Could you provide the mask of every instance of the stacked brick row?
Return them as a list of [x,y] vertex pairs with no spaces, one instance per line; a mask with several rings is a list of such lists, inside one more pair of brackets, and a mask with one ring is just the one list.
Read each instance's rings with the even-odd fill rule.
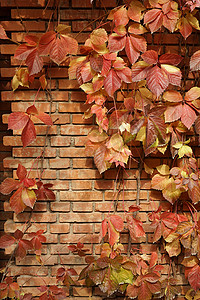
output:
[[[87,134],[94,125],[93,120],[83,120],[83,114],[87,107],[84,103],[86,98],[85,94],[79,89],[75,80],[69,81],[67,62],[58,67],[53,64],[52,68],[48,70],[48,75],[51,79],[52,99],[52,115],[53,121],[57,120],[50,129],[45,154],[43,180],[53,184],[53,188],[56,194],[56,202],[42,201],[36,203],[32,216],[33,226],[31,230],[44,229],[47,242],[43,248],[43,257],[44,265],[40,266],[33,254],[20,261],[18,259],[10,271],[12,275],[21,275],[18,280],[19,284],[24,286],[25,290],[31,292],[35,295],[39,294],[37,286],[41,285],[41,278],[47,284],[56,284],[56,270],[60,264],[75,268],[79,272],[84,264],[84,259],[69,253],[67,246],[71,243],[83,242],[89,254],[99,255],[100,251],[100,244],[99,235],[101,222],[113,208],[114,193],[116,170],[110,170],[101,176],[95,167],[92,158],[86,156],[84,148]],[[3,113],[3,140],[2,153],[7,152],[4,161],[4,168],[13,170],[13,174],[16,178],[16,170],[19,162],[30,170],[34,159],[40,155],[45,141],[46,126],[36,122],[37,139],[28,147],[23,150],[19,132],[5,134],[5,129],[8,119],[9,108],[11,112],[24,111],[33,103],[40,83],[37,78],[29,89],[22,88],[14,92],[11,89],[10,82],[18,64],[13,57],[16,47],[14,43],[4,42],[1,46],[1,55],[6,60],[1,62],[1,75],[3,84],[1,84],[1,105]],[[49,28],[55,27],[56,21],[49,21],[52,16],[54,1],[47,1],[49,6],[45,9],[47,3],[39,4],[37,0],[1,0],[1,9],[6,12],[6,16],[1,23],[10,37],[17,42],[22,42],[26,33],[33,34],[40,36]],[[90,22],[104,14],[106,10],[115,7],[119,1],[111,0],[96,0],[92,5],[90,0],[63,0],[59,10],[61,23],[71,25],[73,35],[85,28],[77,38],[79,43],[83,44],[94,24]],[[153,200],[155,207],[162,198],[160,193],[150,190],[150,180],[147,174],[142,170],[141,179],[140,204],[141,208],[140,218],[144,223],[147,236],[139,246],[141,251],[147,255],[157,249],[157,245],[152,244],[152,229],[148,222],[148,212],[152,211],[151,200]],[[125,210],[132,204],[136,204],[136,198],[138,166],[137,160],[141,154],[141,150],[137,146],[134,151],[136,161],[132,161],[130,168],[125,175],[125,190],[124,194]],[[96,300],[104,299],[99,289],[83,288],[73,288],[68,299],[81,300],[87,299],[93,294]],[[22,228],[30,214],[29,209],[24,213],[13,216],[14,222],[6,222],[5,229],[12,232],[17,228]],[[176,35],[170,36],[166,34],[163,40],[163,51],[177,52],[178,39]],[[40,91],[36,103],[36,107],[43,112],[50,112],[50,102],[44,91]],[[153,166],[169,161],[168,153],[165,158],[157,156],[149,158],[149,163]],[[153,37],[146,35],[150,49],[156,49],[159,42],[159,33]],[[8,204],[4,202],[4,208],[7,212],[2,214],[2,220],[13,217]],[[122,217],[124,210],[123,201],[123,196],[121,193],[118,204],[118,210]],[[124,231],[121,240],[127,250],[128,236]],[[186,283],[182,276],[178,274],[178,284],[184,287]],[[37,170],[33,167],[30,175],[37,176]],[[167,275],[167,265],[163,272]],[[9,153],[11,146],[13,154]],[[195,154],[198,155],[198,147]],[[161,246],[160,251],[164,252]]]

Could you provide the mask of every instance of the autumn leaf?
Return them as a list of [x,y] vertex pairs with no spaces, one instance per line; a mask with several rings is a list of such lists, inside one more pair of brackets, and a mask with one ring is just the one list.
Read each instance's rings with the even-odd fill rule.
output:
[[2,25],[0,25],[0,39],[9,39]]

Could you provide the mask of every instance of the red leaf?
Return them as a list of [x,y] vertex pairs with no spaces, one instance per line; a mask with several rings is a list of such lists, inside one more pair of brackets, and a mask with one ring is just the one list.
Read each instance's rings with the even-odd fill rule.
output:
[[105,218],[102,222],[101,227],[102,235],[104,238],[107,232],[107,221]]
[[135,212],[140,210],[142,208],[140,206],[136,205],[131,205],[129,208],[128,212]]
[[2,25],[0,25],[0,39],[8,39],[7,35]]
[[180,104],[173,106],[168,106],[165,112],[165,122],[173,122],[181,118],[182,114],[183,106],[181,102]]
[[139,58],[140,54],[134,47],[129,36],[128,37],[127,35],[126,40],[125,50],[129,60],[132,63],[130,64],[134,64],[137,60]]
[[27,114],[33,115],[37,115],[38,114],[38,110],[36,109],[35,105],[32,105],[28,107],[26,111]]
[[10,194],[13,190],[17,189],[18,185],[18,182],[11,178],[7,178],[1,183],[0,188],[0,192],[5,195],[6,195]]
[[197,265],[195,265],[189,273],[188,276],[188,280],[192,288],[196,291],[199,289],[200,289],[200,267],[197,263]]
[[28,122],[29,123],[27,123],[22,132],[21,139],[22,139],[23,147],[25,147],[32,143],[35,139],[36,137],[36,133],[34,124],[30,118]]
[[197,117],[195,112],[189,105],[185,104],[184,104],[182,109],[182,113],[181,120],[184,125],[185,125],[189,130],[195,121]]
[[115,228],[111,222],[112,221],[108,220],[108,230],[109,242],[112,247],[117,241],[118,243],[119,237],[119,233]]
[[187,37],[191,35],[192,31],[192,26],[191,26],[186,18],[182,17],[180,21],[181,21],[181,24],[179,28],[180,30],[180,32],[185,39],[187,39]]
[[130,69],[127,67],[126,67],[121,70],[116,70],[116,73],[120,79],[126,83],[130,83],[132,82],[131,77],[132,73]]
[[111,60],[106,60],[108,59],[103,58],[103,64],[101,72],[102,77],[103,76],[107,76],[107,75],[109,72],[111,68]]
[[52,31],[45,33],[41,38],[39,42],[39,53],[42,55],[47,55],[49,54],[51,59],[56,63],[59,65],[62,62],[66,59],[66,55],[69,54],[76,54],[78,49],[78,44],[76,40],[66,35],[58,34]]
[[124,227],[124,223],[122,218],[121,217],[116,215],[112,215],[110,218],[110,220],[112,223],[115,229],[120,232],[122,231]]
[[147,51],[143,54],[141,56],[144,61],[149,64],[157,64],[158,60],[158,53],[156,51],[152,50],[149,50]]
[[151,33],[152,33],[156,31],[162,26],[163,22],[163,12],[159,9],[151,9],[145,14],[144,18],[144,22],[145,24],[149,24],[149,26]]
[[27,171],[25,167],[20,164],[18,164],[17,172],[17,176],[21,182],[22,181],[23,181],[27,175]]
[[141,61],[140,61],[136,63],[132,66],[132,78],[133,82],[135,82],[143,80],[146,78],[148,71],[150,67],[148,66],[150,65],[145,62]]
[[161,95],[164,90],[168,87],[169,83],[168,78],[164,71],[157,66],[155,66],[148,71],[147,84],[148,88],[158,97]]
[[29,120],[29,119],[28,115],[22,112],[14,112],[9,115],[8,122],[8,129],[17,130],[19,130],[25,127]]
[[161,67],[162,71],[163,69],[168,78],[169,84],[180,86],[181,84],[182,73],[181,73],[180,69],[174,66],[162,64]]
[[151,255],[149,266],[151,268],[153,268],[156,264],[158,260],[158,256],[157,252],[153,252]]
[[121,80],[117,75],[115,71],[116,70],[111,69],[108,74],[106,78],[104,80],[104,87],[109,96],[111,96],[112,97],[115,91],[121,87]]
[[30,76],[38,73],[42,70],[43,65],[43,61],[42,57],[39,56],[38,49],[34,49],[28,56],[25,61],[26,65],[28,66],[29,74]]
[[142,280],[140,287],[139,285],[138,294],[138,300],[150,300],[152,298],[152,294],[147,285],[145,281],[144,283]]
[[26,206],[23,202],[21,198],[22,189],[20,188],[11,196],[10,201],[10,205],[14,212],[17,214],[23,211],[26,207]]
[[121,8],[117,9],[117,10],[114,14],[114,19],[115,25],[116,27],[121,25],[125,25],[124,26],[128,24],[129,20],[128,15],[126,8],[127,7],[122,6]]
[[118,52],[123,50],[125,46],[126,42],[126,36],[119,36],[115,33],[114,33],[109,36],[108,45],[108,47],[111,52]]
[[52,126],[53,124],[53,122],[51,116],[45,113],[41,112],[40,111],[38,115],[35,116],[39,119],[45,124],[49,126]]
[[162,64],[167,64],[176,66],[177,65],[181,62],[183,58],[177,54],[166,53],[166,54],[161,55],[159,59],[159,63]]
[[190,62],[190,67],[191,71],[196,71],[200,70],[200,50],[196,51],[192,56]]
[[95,152],[94,158],[94,162],[100,173],[101,174],[108,169],[108,165],[106,163],[105,158],[105,154],[107,149],[105,145],[101,145],[100,148],[99,146]]
[[34,191],[32,190],[31,190],[24,188],[22,191],[21,196],[22,200],[26,206],[33,208],[36,200],[36,196]]
[[19,240],[22,239],[24,234],[21,230],[17,229],[14,233],[14,235],[15,239]]
[[54,192],[49,189],[50,188],[54,185],[50,184],[44,184],[40,181],[39,181],[36,183],[38,188],[39,189],[35,190],[35,191],[38,200],[55,200],[55,196]]
[[90,56],[90,65],[93,70],[97,72],[101,72],[103,65],[103,57],[99,55],[100,56],[94,57],[96,56]]
[[130,39],[133,45],[139,53],[140,52],[145,52],[147,47],[147,43],[144,37],[140,36],[130,35]]
[[5,235],[1,237],[0,240],[0,248],[5,248],[9,247],[15,243],[16,243],[16,241],[14,237],[10,235]]

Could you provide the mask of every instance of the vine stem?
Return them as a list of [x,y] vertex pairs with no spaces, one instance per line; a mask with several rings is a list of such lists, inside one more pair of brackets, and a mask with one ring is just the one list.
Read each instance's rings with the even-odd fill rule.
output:
[[[5,269],[2,276],[1,283],[3,282],[8,272],[8,270],[11,264],[14,257],[16,251],[18,247],[18,242],[16,246],[14,249],[11,254],[9,259],[5,267]],[[29,216],[29,218],[27,222],[27,225],[23,233],[23,236],[27,231],[31,226],[32,226],[31,221],[33,210],[32,210]]]
[[[140,197],[141,181],[141,176],[143,165],[144,159],[144,155],[143,153],[143,157],[141,157],[138,163],[138,174],[136,179],[137,181],[136,199],[136,205],[139,206],[140,202]],[[128,248],[127,253],[128,251],[128,256],[130,256],[131,248],[131,237],[129,232],[128,244]]]

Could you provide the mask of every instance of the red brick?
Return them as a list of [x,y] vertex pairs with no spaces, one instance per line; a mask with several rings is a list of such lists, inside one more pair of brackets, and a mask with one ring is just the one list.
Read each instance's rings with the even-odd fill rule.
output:
[[[11,104],[12,108],[12,111],[15,112],[20,111],[25,112],[27,108],[32,104],[28,103],[13,103]],[[50,110],[50,104],[48,103],[42,102],[44,103],[38,102],[36,106],[36,109],[37,107],[38,111],[45,112],[49,112]],[[52,106],[52,112],[55,112],[56,108],[56,106],[54,103]]]
[[74,192],[68,191],[61,191],[60,194],[60,198],[61,200],[74,201],[94,201],[99,200],[97,201],[102,201],[102,197],[103,197],[101,192],[97,191],[72,191]]
[[11,17],[15,19],[15,18],[18,19],[21,17],[23,19],[47,19],[49,20],[51,16],[51,10],[47,9],[45,11],[42,9],[20,9],[20,14],[17,9],[12,9],[11,12]]
[[60,179],[91,179],[100,178],[103,176],[101,175],[100,175],[98,171],[94,170],[84,169],[80,169],[82,170],[60,170]]
[[[56,221],[56,214],[48,213],[33,213],[31,218],[32,222],[41,222],[41,223],[45,222],[49,222],[51,223]],[[14,215],[14,221],[17,222],[26,222],[28,219],[30,214],[26,213],[22,213],[24,214]]]
[[[34,31],[36,32],[45,31],[45,22],[40,20],[39,22],[35,21],[23,21],[23,23],[28,31]],[[24,28],[20,21],[14,21],[8,20],[10,21],[2,21],[1,24],[4,28],[7,31],[24,31]],[[3,0],[1,1],[1,5],[2,5],[2,1],[5,1]]]
[[90,213],[68,213],[66,214],[64,213],[59,216],[60,222],[69,222],[71,223],[76,222],[80,223],[95,222],[101,222],[102,220],[102,214],[97,212],[93,212],[92,214]]
[[82,113],[86,111],[89,107],[90,106],[80,103],[60,103],[59,106],[59,110],[57,111],[62,112],[68,112],[72,113],[73,112],[79,113],[83,112]]
[[66,90],[71,89],[79,89],[79,83],[78,85],[77,80],[76,80],[60,79],[58,83],[59,87],[59,89],[65,90],[68,89]]
[[73,180],[71,183],[72,190],[91,190],[92,188],[92,182],[87,180],[82,181],[78,180]]
[[[38,148],[29,147],[25,149],[17,148],[13,149],[13,156],[16,157],[36,157],[40,156],[42,152],[42,148],[36,147]],[[56,149],[52,148],[46,148],[45,151],[45,157],[55,157],[56,155]]]
[[93,231],[93,225],[91,224],[73,224],[73,232],[76,233],[92,233]]
[[80,203],[81,202],[75,202],[77,203],[73,203],[73,211],[76,212],[92,212],[93,208],[93,203],[84,202]]
[[[99,234],[64,234],[66,235],[62,234],[60,236],[60,243],[76,243],[81,242],[86,244],[100,243]],[[73,264],[72,262],[68,261],[68,259],[67,258],[68,263],[67,261],[68,264]],[[84,246],[87,248],[89,248],[89,245]],[[78,262],[78,259],[77,260]]]
[[[78,157],[84,157],[86,156],[85,152],[85,148],[80,148],[71,147],[67,148],[61,148],[60,151],[60,157],[71,157],[69,158]],[[58,137],[60,138],[64,138],[64,139],[67,137]]]
[[76,114],[72,115],[72,123],[75,124],[93,124],[93,122],[92,118],[88,119],[84,119],[82,113],[81,115],[79,114]]
[[[2,92],[2,101],[34,101],[37,91],[33,91],[25,90],[23,91],[14,91],[16,92],[6,91]],[[68,92],[53,91],[51,92],[53,100],[54,101],[67,101],[68,99]],[[36,106],[39,110],[39,105],[38,101],[43,101],[46,99],[46,95],[45,92],[41,91],[40,91],[37,97],[37,104]],[[45,109],[41,110],[44,111],[44,110]]]
[[94,165],[93,159],[88,159],[90,158],[85,159],[78,158],[74,159],[73,160],[73,168],[87,168],[92,169]]
[[78,125],[74,126],[70,125],[61,125],[61,134],[64,135],[74,135],[72,136],[77,135],[87,135],[91,129],[91,126],[87,125]]
[[68,233],[69,231],[69,224],[50,224],[50,232],[53,233]]
[[66,203],[54,202],[52,203],[51,204],[51,210],[53,211],[62,212],[66,212],[70,211],[70,203],[68,203],[64,202]]
[[58,136],[54,137],[51,137],[51,146],[56,146],[60,147],[65,146],[63,147],[67,146],[70,146],[71,141],[70,137]]
[[49,164],[51,169],[63,169],[61,168],[66,169],[70,167],[70,160],[66,158],[56,158],[54,159],[49,159]]

